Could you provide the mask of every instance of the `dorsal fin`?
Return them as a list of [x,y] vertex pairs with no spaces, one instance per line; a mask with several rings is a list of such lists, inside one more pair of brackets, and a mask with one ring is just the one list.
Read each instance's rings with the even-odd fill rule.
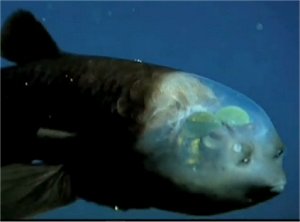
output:
[[10,16],[4,24],[1,31],[1,56],[6,59],[19,64],[22,64],[42,59],[49,58],[53,58],[58,56],[60,52],[56,44],[47,31],[40,22],[36,20],[34,16],[30,12],[23,10],[18,10]]

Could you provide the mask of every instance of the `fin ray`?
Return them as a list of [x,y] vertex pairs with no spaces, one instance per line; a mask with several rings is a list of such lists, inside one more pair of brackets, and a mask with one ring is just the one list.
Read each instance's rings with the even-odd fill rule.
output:
[[62,165],[50,166],[35,166],[19,164],[13,164],[1,168],[2,183],[1,192],[2,199],[1,206],[1,219],[15,219],[26,218],[73,202],[76,198],[72,190],[70,177],[63,171]]

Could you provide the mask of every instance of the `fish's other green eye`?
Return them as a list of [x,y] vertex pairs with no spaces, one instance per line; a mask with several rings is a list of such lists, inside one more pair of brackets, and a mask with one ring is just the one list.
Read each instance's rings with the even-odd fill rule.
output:
[[246,111],[241,108],[237,106],[226,106],[218,111],[216,114],[217,119],[221,120],[220,121],[225,123],[229,125],[242,125],[249,124],[250,122],[250,117]]

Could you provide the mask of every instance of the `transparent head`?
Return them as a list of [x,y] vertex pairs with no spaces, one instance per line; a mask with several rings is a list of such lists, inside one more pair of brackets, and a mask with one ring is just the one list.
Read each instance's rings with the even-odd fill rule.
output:
[[[165,110],[165,112],[157,112],[145,121],[150,124],[158,119],[160,124],[155,123],[155,127],[149,127],[142,136],[138,144],[138,149],[146,155],[147,159],[145,164],[148,169],[162,175],[187,192],[204,195],[215,201],[235,202],[247,204],[254,204],[270,198],[282,191],[286,182],[285,174],[282,168],[282,155],[284,147],[272,123],[266,113],[254,102],[240,93],[215,81],[196,75],[178,72],[166,78],[156,94],[154,93],[156,101],[160,101],[160,96],[166,101],[166,95],[170,95],[168,103],[154,103],[158,110]],[[165,90],[174,90],[163,95]],[[186,84],[186,88],[181,87]],[[191,100],[191,96],[196,97]]]

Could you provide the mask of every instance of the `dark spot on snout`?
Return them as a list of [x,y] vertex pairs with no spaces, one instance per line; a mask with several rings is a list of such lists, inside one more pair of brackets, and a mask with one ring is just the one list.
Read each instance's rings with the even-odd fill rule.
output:
[[284,152],[284,146],[282,145],[278,147],[274,156],[275,160],[276,159],[282,156]]

